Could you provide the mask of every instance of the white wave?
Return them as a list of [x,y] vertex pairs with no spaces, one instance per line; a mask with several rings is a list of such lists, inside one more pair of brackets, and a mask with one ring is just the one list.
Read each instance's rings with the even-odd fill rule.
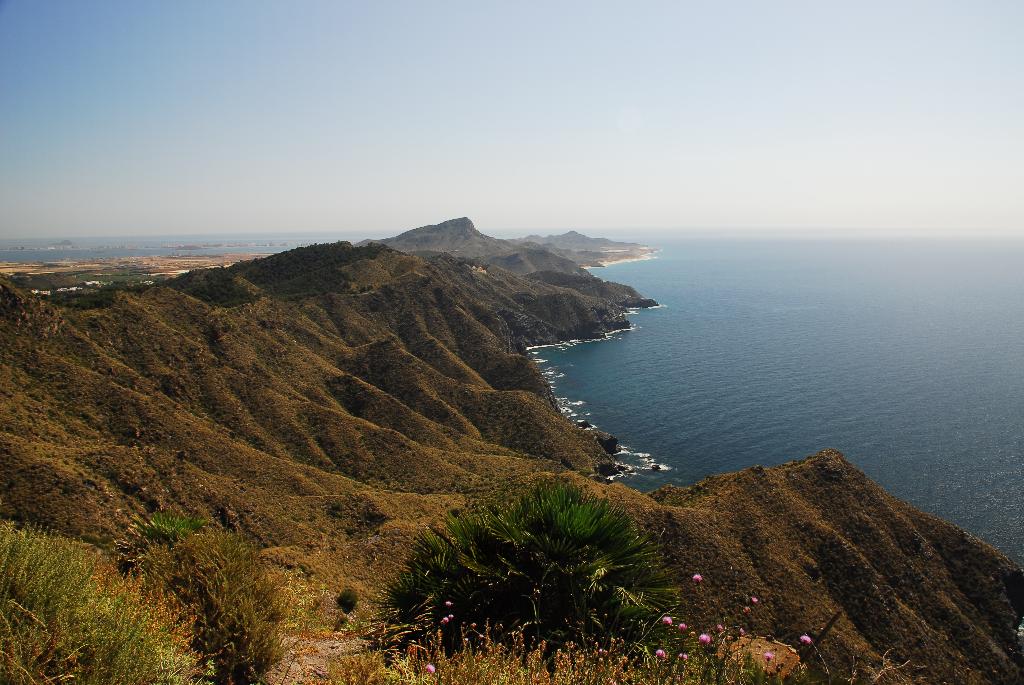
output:
[[[635,451],[627,445],[621,443],[616,455],[618,464],[624,468],[623,472],[610,476],[611,481],[633,475],[639,472],[652,470],[665,471],[672,470],[668,465],[656,462],[650,453]],[[617,339],[619,334],[640,329],[640,325],[630,322],[627,327],[604,333],[602,337],[588,340],[575,339],[544,345],[531,346],[526,349],[538,364],[550,364],[549,360],[540,357],[539,349],[548,347],[560,350],[566,350],[580,344],[600,342]],[[592,411],[574,410],[588,403],[583,400],[574,400],[566,396],[555,396],[555,403],[560,413],[568,419],[576,421],[585,416],[590,426],[587,430],[600,430],[599,426],[591,421]],[[557,366],[549,366],[540,370],[551,389],[557,391],[556,379],[564,378],[566,373],[559,371]],[[642,310],[638,308],[629,308],[626,315],[639,314]],[[658,305],[650,309],[665,307]]]

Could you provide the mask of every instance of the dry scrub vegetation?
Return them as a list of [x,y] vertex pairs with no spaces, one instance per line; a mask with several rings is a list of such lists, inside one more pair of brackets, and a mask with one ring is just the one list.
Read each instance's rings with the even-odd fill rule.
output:
[[[831,678],[814,647],[825,635],[803,636],[796,648],[747,634],[744,628],[760,601],[752,596],[726,625],[691,627],[675,615],[679,590],[661,565],[658,546],[636,530],[622,510],[566,484],[545,483],[510,503],[449,520],[446,530],[422,534],[411,560],[387,592],[382,615],[391,620],[383,630],[377,621],[343,622],[360,600],[351,588],[336,594],[334,611],[324,611],[325,591],[292,574],[269,571],[252,546],[237,535],[208,527],[199,519],[162,514],[138,521],[118,544],[118,559],[104,559],[81,543],[8,524],[0,525],[0,684],[27,685],[73,682],[93,684],[236,685],[299,685],[310,672],[285,668],[269,679],[270,668],[283,657],[285,635],[336,636],[344,624],[349,641],[365,635],[378,647],[340,656],[313,670],[316,681],[345,685],[417,683],[428,685],[619,685],[909,682],[900,668],[865,676]],[[694,575],[688,591],[701,592],[702,576]]]
[[[538,480],[565,480],[620,508],[661,548],[663,565],[684,590],[678,615],[714,635],[716,624],[793,645],[839,616],[819,648],[838,682],[890,654],[933,682],[1019,685],[1024,673],[1016,631],[1024,600],[1024,573],[1005,556],[955,527],[891,497],[833,450],[777,467],[723,474],[686,488],[666,487],[650,494],[590,480],[594,467],[610,461],[592,434],[561,417],[523,346],[592,336],[624,324],[619,296],[605,297],[492,268],[482,270],[446,255],[425,260],[377,246],[316,245],[224,269],[199,271],[143,290],[121,290],[77,308],[46,302],[0,277],[0,517],[23,528],[9,532],[57,549],[46,563],[63,572],[59,559],[81,553],[89,573],[69,562],[63,583],[82,592],[57,601],[19,575],[35,605],[7,595],[2,608],[7,640],[39,640],[33,649],[4,649],[9,671],[47,683],[49,668],[76,668],[82,683],[98,658],[81,641],[93,629],[74,612],[95,613],[100,629],[103,603],[124,602],[117,619],[169,616],[150,636],[156,645],[139,658],[123,657],[142,669],[184,625],[189,650],[211,650],[194,636],[201,608],[223,606],[220,584],[191,585],[204,574],[157,567],[162,554],[218,572],[243,558],[267,568],[284,611],[272,610],[272,601],[249,603],[253,618],[282,616],[286,647],[299,631],[308,646],[341,627],[359,635],[372,618],[373,598],[401,571],[424,527],[440,525],[448,514],[506,500]],[[496,651],[432,655],[436,678],[472,680],[466,669],[491,662],[514,678],[543,678]],[[246,644],[271,647],[237,673],[216,655],[195,654],[198,677],[254,678],[277,651],[262,637]],[[401,653],[357,657],[381,667],[380,677],[411,678],[415,664]],[[348,585],[363,599],[348,624],[319,611]],[[192,535],[238,535],[260,554],[232,552],[234,542],[188,551]],[[148,518],[161,550],[138,538],[114,549],[136,515]],[[210,520],[209,530],[172,533],[177,524],[152,513],[171,510]],[[753,595],[763,600],[748,620],[729,619]],[[600,670],[576,647],[579,678]],[[111,556],[109,563],[69,540],[84,540]],[[124,599],[131,588],[163,597],[143,600]],[[707,577],[698,593],[688,579],[697,572]],[[133,652],[113,638],[102,650]],[[668,648],[659,668],[679,657]],[[427,652],[429,627],[416,640]]]

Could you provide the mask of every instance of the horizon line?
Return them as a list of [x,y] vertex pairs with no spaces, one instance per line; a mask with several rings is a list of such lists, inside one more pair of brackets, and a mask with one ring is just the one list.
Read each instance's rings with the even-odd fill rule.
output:
[[[947,227],[943,228],[910,228],[898,227],[874,228],[843,226],[803,227],[782,226],[760,227],[741,226],[713,227],[682,226],[678,227],[622,226],[591,227],[576,225],[525,228],[521,227],[488,227],[480,232],[522,235],[578,231],[600,237],[599,233],[640,232],[667,237],[689,237],[815,238],[825,239],[850,238],[1024,238],[1024,229]],[[0,244],[22,241],[37,243],[46,241],[115,239],[122,240],[156,240],[172,238],[179,239],[183,238],[211,240],[216,239],[314,237],[334,235],[359,235],[368,240],[386,233],[386,237],[431,224],[422,224],[413,227],[380,229],[333,228],[263,230],[248,232],[242,230],[226,229],[222,231],[166,233],[59,234],[0,236]]]

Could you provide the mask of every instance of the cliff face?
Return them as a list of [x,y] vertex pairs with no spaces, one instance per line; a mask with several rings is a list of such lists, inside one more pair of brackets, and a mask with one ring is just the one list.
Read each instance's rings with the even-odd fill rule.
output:
[[[132,514],[166,508],[202,515],[254,537],[276,561],[372,588],[394,571],[420,527],[476,500],[500,497],[523,481],[560,472],[619,502],[661,541],[687,592],[683,620],[701,628],[734,618],[752,631],[791,641],[839,616],[820,646],[835,671],[889,656],[909,660],[931,682],[1022,683],[1021,658],[1012,633],[1024,602],[1024,578],[1003,555],[960,530],[894,499],[831,450],[797,463],[718,476],[688,488],[665,488],[649,495],[584,479],[608,458],[592,433],[578,429],[557,412],[537,368],[520,351],[526,345],[595,335],[624,324],[621,286],[549,277],[522,278],[501,269],[485,269],[445,255],[426,260],[377,245],[357,248],[341,243],[304,248],[223,269],[196,272],[142,292],[122,293],[94,309],[57,309],[0,280],[0,515],[43,525],[104,544],[123,530]],[[738,613],[751,594],[763,600],[750,616]],[[698,591],[685,580],[698,571],[707,579]]]

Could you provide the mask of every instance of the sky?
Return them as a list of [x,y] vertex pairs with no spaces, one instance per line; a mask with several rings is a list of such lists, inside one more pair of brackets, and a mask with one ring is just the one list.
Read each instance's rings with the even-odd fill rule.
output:
[[573,228],[610,233],[716,231],[845,233],[1024,233],[1024,2],[913,0],[693,2],[345,2],[0,0],[0,238],[80,236],[316,232],[382,235],[463,215],[496,235]]

